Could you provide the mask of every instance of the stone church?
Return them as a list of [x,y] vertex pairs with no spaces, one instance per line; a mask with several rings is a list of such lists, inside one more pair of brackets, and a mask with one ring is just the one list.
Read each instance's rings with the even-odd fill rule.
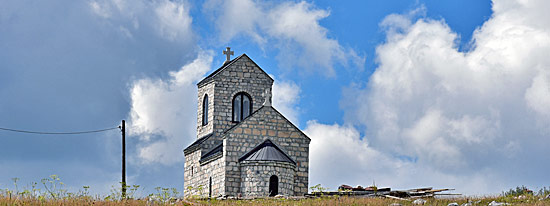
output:
[[301,196],[308,192],[309,147],[310,139],[300,130],[271,105],[271,93],[274,80],[244,53],[230,61],[230,56],[234,53],[228,48],[223,53],[228,57],[223,65],[198,83],[198,104],[197,137],[196,141],[184,149],[185,160],[184,183],[186,197],[197,195],[204,197],[234,196],[253,197],[282,195],[291,196]]

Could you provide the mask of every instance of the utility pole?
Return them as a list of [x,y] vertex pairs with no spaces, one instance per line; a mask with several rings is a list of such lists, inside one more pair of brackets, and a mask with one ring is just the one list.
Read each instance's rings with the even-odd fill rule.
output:
[[121,184],[122,188],[122,198],[125,199],[126,197],[126,174],[125,155],[125,120],[122,120],[121,130],[122,134],[122,180]]

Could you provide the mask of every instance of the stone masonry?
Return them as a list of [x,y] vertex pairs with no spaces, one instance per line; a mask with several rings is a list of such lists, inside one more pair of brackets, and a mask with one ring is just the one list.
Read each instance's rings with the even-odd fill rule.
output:
[[[261,107],[264,99],[262,95],[266,89],[271,90],[273,83],[273,79],[262,70],[246,55],[242,55],[237,59],[225,65],[219,73],[211,78],[207,78],[198,84],[199,92],[198,107],[199,109],[197,125],[198,129],[198,137],[214,132],[214,136],[221,137],[221,134],[231,127],[238,123],[232,122],[232,100],[234,95],[240,92],[247,92],[251,97],[253,106],[252,111],[255,111]],[[203,127],[207,127],[202,131],[202,99],[205,93],[209,95],[211,105],[209,105],[210,111],[209,118],[209,124]]]
[[[274,108],[270,106],[263,106],[265,91],[271,92],[273,81],[262,69],[247,56],[243,54],[227,63],[198,83],[198,99],[197,140],[184,150],[185,158],[185,196],[239,196],[252,197],[269,195],[269,178],[273,175],[278,176],[278,188],[279,194],[294,196],[307,194],[309,161],[309,147],[310,139]],[[258,161],[249,161],[239,162],[239,158],[267,139],[272,140],[285,155],[292,159],[293,163],[267,159]],[[252,107],[251,114],[240,122],[232,122],[232,116],[233,112],[232,103],[234,96],[243,91],[251,97]],[[202,121],[203,109],[203,97],[208,94],[208,124],[203,125]]]
[[294,187],[295,167],[293,164],[282,162],[250,161],[250,162],[241,162],[241,190],[244,196],[251,197],[260,197],[269,195],[269,180],[272,175],[276,175],[279,179],[278,194],[289,196],[294,196]]
[[[224,137],[224,143],[228,151],[225,155],[226,159],[226,178],[235,178],[236,181],[241,181],[239,178],[241,175],[238,169],[238,158],[266,139],[269,139],[281,147],[296,163],[296,173],[294,181],[294,195],[303,195],[307,193],[308,179],[309,151],[309,138],[293,125],[288,122],[281,114],[272,107],[266,106],[257,111],[245,121],[230,130]],[[233,185],[226,184],[226,190],[231,195],[235,195],[239,190]]]

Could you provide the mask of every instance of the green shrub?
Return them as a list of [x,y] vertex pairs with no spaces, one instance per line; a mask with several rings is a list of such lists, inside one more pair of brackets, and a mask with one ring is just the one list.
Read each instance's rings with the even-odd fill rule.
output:
[[545,197],[550,194],[550,188],[548,188],[544,187],[540,189],[537,193],[538,196],[542,196]]
[[512,196],[527,195],[531,195],[534,193],[525,186],[523,185],[521,186],[519,186],[514,189],[515,188],[509,189],[511,190],[505,191],[503,192],[503,196]]

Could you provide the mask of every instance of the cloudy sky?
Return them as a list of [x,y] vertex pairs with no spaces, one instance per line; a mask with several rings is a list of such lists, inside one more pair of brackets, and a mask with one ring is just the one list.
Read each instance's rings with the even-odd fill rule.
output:
[[[157,186],[183,188],[183,149],[195,140],[197,96],[196,83],[223,64],[222,50],[228,45],[239,55],[245,53],[274,78],[274,106],[313,139],[310,146],[310,185],[319,184],[334,189],[340,184],[385,186],[397,189],[426,186],[456,188],[459,194],[494,194],[523,184],[534,190],[550,185],[548,176],[550,149],[550,28],[550,2],[545,0],[443,1],[434,0],[348,1],[294,1],[210,0],[202,1],[128,0],[44,1],[0,0],[0,128],[50,132],[84,131],[117,127],[122,119],[128,120],[127,155],[128,184],[142,185],[144,195]],[[19,177],[21,187],[53,174],[59,175],[68,188],[75,191],[87,184],[96,194],[105,194],[120,181],[120,132],[116,130],[82,135],[42,135],[0,131],[0,188],[13,188],[12,177]]]

